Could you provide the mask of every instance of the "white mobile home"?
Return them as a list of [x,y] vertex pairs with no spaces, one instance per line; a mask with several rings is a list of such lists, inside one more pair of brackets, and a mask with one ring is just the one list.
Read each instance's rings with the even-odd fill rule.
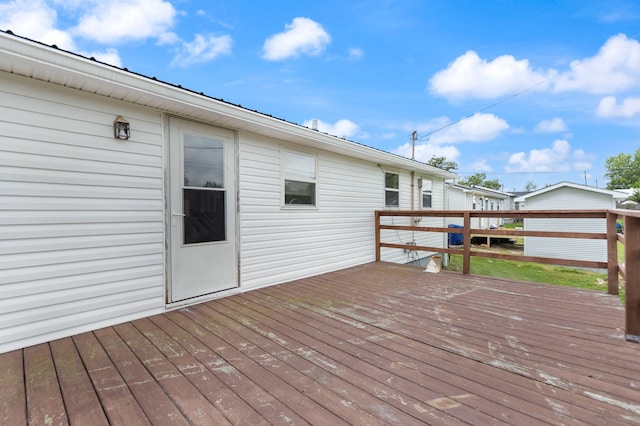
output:
[[[446,208],[449,210],[474,210],[493,211],[508,210],[510,206],[510,194],[488,188],[477,186],[467,186],[456,184],[448,184],[446,187]],[[488,229],[493,227],[497,227],[504,224],[504,218],[472,218],[471,227],[477,229]],[[453,224],[462,225],[462,218],[447,218],[447,224]]]
[[[421,208],[424,198],[435,208],[443,208],[444,179],[455,177],[451,173],[301,126],[0,31],[0,319],[0,352],[7,351],[222,296],[365,263],[375,260],[373,210],[386,208],[402,209]],[[403,250],[385,250],[384,261],[406,262]]]
[[[615,191],[567,182],[562,182],[527,194],[515,199],[515,202],[523,204],[525,210],[607,210],[616,208],[616,201],[625,198],[625,194]],[[525,237],[525,256],[538,256],[564,259],[607,262],[607,249],[606,240],[593,240],[539,237]],[[606,233],[606,221],[602,219],[533,219],[524,219],[524,230]]]

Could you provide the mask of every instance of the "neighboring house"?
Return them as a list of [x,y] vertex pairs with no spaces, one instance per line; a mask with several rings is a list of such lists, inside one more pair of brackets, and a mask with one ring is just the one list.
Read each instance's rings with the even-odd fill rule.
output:
[[631,189],[618,189],[615,191],[624,193],[626,195],[626,199],[622,200],[619,200],[617,206],[618,208],[636,210],[640,209],[640,204],[637,202],[631,199],[631,197],[640,191],[640,189],[629,188]]
[[[478,186],[465,186],[457,184],[447,184],[447,210],[487,210],[491,211],[508,210],[510,207],[510,194],[495,190]],[[487,229],[504,225],[504,218],[472,218],[471,227],[475,229]],[[463,218],[447,218],[447,225],[452,224],[459,225],[463,224]]]
[[[524,203],[525,210],[589,210],[616,209],[616,201],[627,198],[624,193],[567,182],[561,182],[516,198],[516,203]],[[555,258],[603,262],[607,262],[607,247],[606,240],[595,240],[537,237],[524,237],[525,256],[539,256]],[[529,219],[524,220],[524,230],[549,231],[586,232],[606,233],[606,221],[602,219]]]
[[521,197],[523,197],[533,191],[512,191],[510,194],[510,210],[523,210],[526,208],[524,204],[524,201],[518,202],[515,201],[518,199],[524,199]]
[[[2,352],[158,313],[218,297],[375,261],[374,209],[444,208],[444,181],[457,175],[421,163],[348,141],[169,84],[0,31],[0,348]],[[408,255],[401,249],[384,249],[383,260],[406,263]],[[397,239],[406,241],[413,236],[396,232]],[[443,247],[443,237],[429,243]]]

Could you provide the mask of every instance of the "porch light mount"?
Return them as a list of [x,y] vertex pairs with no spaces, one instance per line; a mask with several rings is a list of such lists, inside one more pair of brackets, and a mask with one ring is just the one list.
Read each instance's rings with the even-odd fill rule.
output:
[[114,138],[120,140],[128,140],[130,137],[130,123],[126,119],[119,115],[113,122],[114,130]]

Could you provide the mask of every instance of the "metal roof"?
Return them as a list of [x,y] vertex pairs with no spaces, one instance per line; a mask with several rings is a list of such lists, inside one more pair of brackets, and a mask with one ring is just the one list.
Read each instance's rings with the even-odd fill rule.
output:
[[523,202],[529,198],[534,197],[559,188],[566,187],[583,190],[591,192],[603,194],[611,196],[614,199],[623,199],[627,198],[627,194],[617,191],[609,190],[601,188],[584,185],[568,182],[559,182],[559,183],[534,191],[528,193],[519,197],[518,197],[513,201],[518,202]]

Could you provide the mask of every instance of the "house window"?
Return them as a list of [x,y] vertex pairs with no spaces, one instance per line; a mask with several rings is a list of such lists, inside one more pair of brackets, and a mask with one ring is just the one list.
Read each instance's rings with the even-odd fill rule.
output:
[[432,208],[432,182],[431,180],[423,179],[422,182],[422,207],[423,209]]
[[390,207],[399,207],[399,174],[395,173],[385,172],[385,206]]
[[316,161],[316,157],[312,155],[283,151],[284,174],[284,192],[284,206],[316,206],[316,188],[317,184]]

